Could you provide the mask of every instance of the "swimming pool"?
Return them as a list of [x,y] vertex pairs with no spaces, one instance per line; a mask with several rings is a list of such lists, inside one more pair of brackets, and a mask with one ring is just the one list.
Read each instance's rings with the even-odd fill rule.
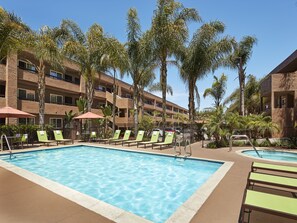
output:
[[154,222],[164,222],[200,187],[223,165],[223,163],[203,160],[188,159],[186,160],[165,156],[123,151],[87,146],[73,146],[65,148],[30,152],[16,154],[14,159],[9,159],[8,155],[0,156],[2,160],[68,187],[80,192],[137,215]]
[[[295,162],[297,162],[297,153],[289,152],[278,151],[268,150],[257,150],[262,158],[265,159],[273,160],[278,161]],[[246,150],[241,152],[243,153],[243,154],[254,157],[259,158],[254,150]]]

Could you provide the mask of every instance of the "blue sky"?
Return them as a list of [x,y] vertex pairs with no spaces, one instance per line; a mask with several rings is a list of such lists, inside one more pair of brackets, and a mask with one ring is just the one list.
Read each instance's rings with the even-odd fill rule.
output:
[[[225,35],[233,36],[239,41],[243,36],[248,35],[255,36],[258,40],[258,44],[254,47],[252,57],[247,65],[247,74],[253,74],[260,78],[264,77],[267,74],[295,50],[297,33],[296,23],[297,19],[297,0],[251,0],[247,1],[237,0],[179,0],[186,7],[192,7],[197,9],[204,22],[219,20],[225,23],[226,27]],[[38,30],[42,25],[58,26],[61,20],[66,18],[74,20],[84,31],[95,22],[101,25],[107,33],[117,38],[122,42],[126,42],[126,18],[128,9],[132,7],[137,8],[143,31],[150,27],[152,15],[156,5],[156,0],[86,0],[82,1],[72,0],[31,0],[27,1],[7,0],[1,0],[0,5],[8,11],[16,13],[26,23],[33,29]],[[188,105],[188,93],[185,86],[181,80],[177,69],[170,67],[168,73],[168,82],[174,89],[173,96],[168,95],[167,99],[186,108]],[[218,70],[213,73],[217,76],[224,72],[228,77],[227,89],[226,96],[238,87],[238,80],[236,77],[237,72],[232,70],[223,68]],[[213,74],[211,73],[197,84],[201,96],[205,89],[212,86],[213,78]],[[201,109],[212,106],[213,102],[211,98],[205,98],[201,97]],[[193,34],[201,25],[201,23],[192,23],[189,25],[190,31],[190,39]],[[122,80],[132,83],[130,79],[126,77]]]

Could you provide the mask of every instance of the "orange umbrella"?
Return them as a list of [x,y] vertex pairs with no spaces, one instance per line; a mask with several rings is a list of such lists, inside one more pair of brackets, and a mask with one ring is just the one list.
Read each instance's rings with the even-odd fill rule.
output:
[[74,118],[75,119],[100,119],[104,118],[104,117],[91,112],[86,112],[88,113],[85,113]]
[[[36,116],[26,112],[24,112],[20,110],[7,106],[7,107],[0,108],[0,118],[29,118],[35,117]],[[9,119],[8,119],[8,123],[9,123]]]

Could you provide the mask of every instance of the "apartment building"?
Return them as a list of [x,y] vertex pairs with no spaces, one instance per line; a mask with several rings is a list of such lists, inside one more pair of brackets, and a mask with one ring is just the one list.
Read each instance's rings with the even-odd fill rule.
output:
[[281,137],[291,137],[296,136],[296,130],[295,126],[297,122],[297,106],[296,108],[297,100],[297,50],[294,52],[274,69],[262,80],[261,85],[261,110],[272,117],[272,121],[279,124],[280,128],[280,132],[274,136]]
[[[10,106],[36,115],[35,119],[16,119],[10,122],[20,123],[24,124],[29,123],[33,123],[38,124],[38,113],[37,74],[35,66],[38,62],[30,52],[25,51],[17,55],[13,55],[0,63],[0,106]],[[63,70],[57,70],[48,65],[45,70],[46,76],[45,115],[45,123],[50,124],[57,128],[63,128],[63,120],[65,113],[71,110],[75,113],[79,112],[75,101],[85,94],[85,82],[83,78],[80,74],[80,70],[79,65],[69,60],[65,60],[63,66]],[[133,93],[133,86],[118,79],[116,79],[116,85],[118,93],[116,103],[117,114],[115,123],[118,128],[128,128],[133,126],[133,118],[129,112],[133,107],[133,103],[132,99]],[[101,73],[99,81],[99,75],[95,82],[95,92],[93,101],[92,112],[103,115],[99,107],[107,105],[112,105],[112,93],[113,77]],[[144,111],[148,114],[154,116],[154,111],[162,112],[162,102],[161,98],[148,92],[144,92]],[[180,121],[175,119],[175,114],[187,115],[188,110],[171,102],[167,102],[167,125]],[[0,119],[0,123],[5,124],[5,119]],[[154,117],[155,120],[161,120],[161,117]]]

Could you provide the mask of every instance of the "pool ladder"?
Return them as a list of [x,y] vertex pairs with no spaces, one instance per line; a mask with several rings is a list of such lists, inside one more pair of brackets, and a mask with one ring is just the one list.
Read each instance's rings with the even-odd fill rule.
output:
[[1,151],[3,151],[3,137],[5,140],[10,153],[10,159],[11,159],[13,154],[12,151],[11,147],[6,135],[4,134],[2,134],[0,139],[1,141]]
[[259,158],[263,158],[262,157],[259,153],[255,146],[253,144],[250,139],[247,135],[231,135],[229,143],[229,152],[232,151],[232,141],[233,139],[242,138],[246,138],[250,144],[253,148]]
[[[186,158],[192,155],[192,150],[191,146],[190,141],[189,139],[185,140],[184,140],[176,142],[175,143],[174,149],[176,154],[174,155],[177,157],[181,157]],[[185,144],[183,148],[184,152],[184,156],[181,156],[182,152],[181,143],[184,142]],[[177,147],[177,143],[178,145],[178,150]]]

